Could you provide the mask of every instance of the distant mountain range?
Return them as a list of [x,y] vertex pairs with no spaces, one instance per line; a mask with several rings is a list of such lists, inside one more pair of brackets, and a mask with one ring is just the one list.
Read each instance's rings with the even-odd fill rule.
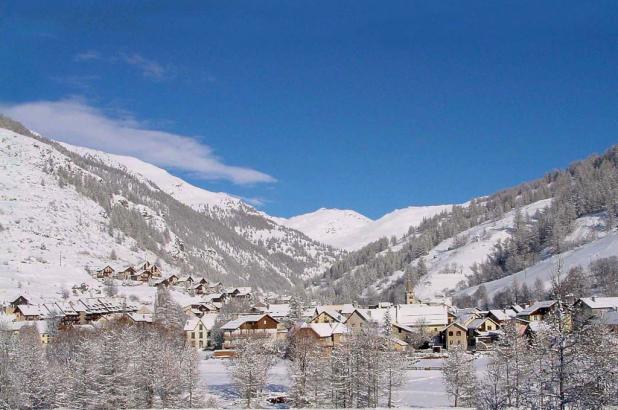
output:
[[[426,270],[416,283],[417,294],[426,299],[473,293],[478,287],[465,286],[476,265],[485,262],[499,243],[513,237],[517,211],[526,216],[528,226],[537,226],[543,213],[562,212],[551,208],[559,186],[568,186],[569,172],[551,174],[543,179],[459,205],[415,206],[393,211],[374,221],[352,210],[325,209],[289,218],[271,217],[232,195],[209,191],[192,185],[160,168],[135,158],[116,155],[48,140],[7,118],[0,116],[0,278],[0,292],[27,286],[34,291],[47,292],[83,282],[95,284],[86,271],[107,265],[124,266],[145,259],[158,260],[165,272],[197,274],[232,285],[248,285],[264,290],[311,292],[331,301],[376,297],[390,300],[401,296],[404,277],[414,271],[421,260]],[[564,257],[566,261],[581,260],[580,246],[588,246],[590,259],[618,254],[609,208],[595,204],[570,216],[560,237],[568,245],[565,252],[580,252],[577,258]],[[522,265],[535,274],[517,274],[518,281],[527,283],[538,278],[548,281],[549,262],[542,262],[556,253],[549,242],[532,260],[540,266],[533,271],[529,261]],[[501,279],[486,286],[490,293],[497,293],[511,282]],[[615,172],[615,166],[605,166],[604,174]],[[601,200],[586,192],[592,202]]]

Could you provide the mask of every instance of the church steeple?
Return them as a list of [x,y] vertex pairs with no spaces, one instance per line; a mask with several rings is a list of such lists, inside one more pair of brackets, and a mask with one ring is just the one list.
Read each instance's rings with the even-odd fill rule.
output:
[[408,278],[406,278],[406,286],[405,284],[406,290],[406,294],[405,292],[406,298],[406,304],[415,304],[416,302],[415,296],[414,293],[414,287],[412,284],[411,280]]

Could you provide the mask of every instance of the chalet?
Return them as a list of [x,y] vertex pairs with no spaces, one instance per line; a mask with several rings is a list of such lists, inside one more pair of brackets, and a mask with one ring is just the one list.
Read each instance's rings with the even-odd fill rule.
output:
[[453,346],[457,346],[462,347],[465,351],[468,346],[467,327],[462,324],[457,322],[453,322],[445,327],[442,331],[443,337],[445,344],[446,349],[452,348]]
[[197,282],[199,283],[194,284],[191,288],[195,295],[202,295],[207,293],[207,286],[206,284]]
[[207,302],[198,302],[184,307],[184,312],[189,316],[201,317],[207,314],[217,313],[221,309],[214,304]]
[[407,326],[401,325],[393,322],[392,327],[392,336],[400,340],[405,341],[409,340],[414,334],[415,330]]
[[489,311],[487,316],[493,320],[493,321],[499,325],[503,323],[508,322],[514,320],[517,316],[517,312],[510,308],[508,309],[493,309]]
[[342,323],[335,322],[333,323],[303,323],[293,331],[294,337],[307,337],[314,338],[321,347],[330,351],[335,346],[341,344],[344,339],[345,341],[345,335],[349,333],[349,329]]
[[195,282],[195,281],[191,275],[187,275],[189,276],[179,276],[177,282],[176,280],[176,285],[185,287],[188,289],[193,286],[193,282]]
[[468,331],[468,346],[472,347],[478,350],[487,350],[491,344],[498,340],[501,334],[499,330],[499,325],[489,317],[482,317],[484,318],[475,319],[467,325]]
[[96,277],[99,278],[110,278],[114,277],[115,273],[115,271],[112,267],[108,265],[102,269],[96,271]]
[[573,304],[577,312],[576,317],[581,321],[586,321],[595,318],[601,318],[607,313],[618,309],[618,297],[598,297],[594,296],[587,298],[580,298]]
[[371,319],[368,313],[369,309],[360,309],[356,308],[350,315],[344,319],[344,322],[350,331],[357,331],[366,325]]
[[244,315],[234,320],[228,322],[221,327],[224,332],[224,349],[233,349],[235,340],[245,337],[252,336],[271,338],[274,340],[277,338],[278,321],[267,314],[260,315]]
[[48,312],[43,306],[39,305],[26,305],[19,305],[15,307],[13,313],[16,317],[16,321],[33,321],[40,320],[46,317]]
[[274,318],[278,320],[280,320],[284,318],[289,317],[290,313],[290,305],[288,304],[269,304],[266,310],[267,313]]
[[226,298],[224,293],[211,293],[213,294],[208,294],[203,296],[202,299],[204,302],[211,303],[224,303]]
[[398,352],[402,352],[406,350],[408,348],[409,344],[405,341],[396,337],[390,337],[388,340],[388,344],[391,349]]
[[216,315],[206,315],[201,318],[192,318],[187,321],[184,327],[185,334],[187,339],[192,346],[199,349],[209,348],[213,347],[211,335],[210,333],[215,323]]
[[134,267],[130,266],[129,267],[123,270],[116,273],[116,278],[120,280],[128,280],[132,279],[135,275],[137,271]]
[[398,324],[414,328],[422,327],[424,332],[429,335],[435,336],[440,334],[440,330],[448,324],[447,306],[443,305],[411,304],[405,304],[403,305],[397,305],[395,311],[395,317],[391,319]]
[[341,323],[345,321],[345,318],[336,311],[327,309],[322,307],[317,307],[315,310],[315,316],[309,321],[312,323],[333,323],[337,322]]
[[30,304],[29,300],[25,297],[22,295],[20,295],[14,299],[9,299],[7,304],[7,301],[5,301],[1,304],[5,306],[4,311],[7,314],[11,314],[13,313],[15,308],[20,305],[26,305]]
[[208,291],[208,293],[221,293],[223,289],[223,284],[222,286],[221,282],[217,282],[213,283],[209,283],[207,287]]
[[536,302],[529,307],[517,313],[517,318],[526,320],[530,322],[542,320],[552,311],[556,304],[556,301],[551,300],[545,301]]
[[126,313],[125,317],[129,320],[129,322],[134,324],[137,325],[143,326],[152,325],[154,321],[154,316],[153,314],[141,313]]
[[136,270],[139,271],[148,271],[152,277],[161,277],[161,270],[159,266],[150,262],[146,260],[141,262],[136,265]]

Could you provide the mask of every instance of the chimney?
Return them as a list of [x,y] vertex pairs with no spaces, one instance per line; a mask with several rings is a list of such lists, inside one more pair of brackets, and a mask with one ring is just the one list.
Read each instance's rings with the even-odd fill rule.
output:
[[593,302],[596,302],[596,296],[592,296],[591,299]]

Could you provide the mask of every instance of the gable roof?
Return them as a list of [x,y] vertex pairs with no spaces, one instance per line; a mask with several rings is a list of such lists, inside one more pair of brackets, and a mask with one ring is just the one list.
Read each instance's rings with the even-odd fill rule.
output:
[[605,309],[618,308],[618,297],[592,297],[588,298],[580,298],[578,301],[592,309]]
[[339,322],[344,322],[345,318],[340,314],[338,312],[331,309],[320,306],[319,306],[315,308],[315,312],[316,312],[312,320],[324,313],[326,314],[335,320]]
[[300,328],[309,328],[315,332],[320,338],[330,337],[336,334],[344,334],[349,332],[349,329],[342,323],[337,322],[335,323],[303,323]]
[[521,311],[516,315],[521,316],[527,316],[532,314],[536,312],[537,310],[542,309],[547,309],[553,306],[553,305],[557,302],[553,300],[550,300],[546,301],[542,301],[536,302],[532,305],[525,309]]
[[278,321],[271,316],[267,314],[260,314],[256,315],[244,315],[239,317],[224,324],[220,329],[227,330],[236,330],[242,325],[246,323],[254,323],[259,321],[263,318],[267,316],[273,320],[278,323]]
[[490,318],[488,317],[482,317],[484,318],[479,318],[474,320],[467,325],[469,329],[477,330],[484,322],[489,321],[493,323],[497,326],[497,323]]
[[491,309],[493,310],[489,310],[489,314],[496,318],[497,320],[502,321],[507,321],[512,319],[516,317],[517,316],[517,312],[515,310],[511,309]]

